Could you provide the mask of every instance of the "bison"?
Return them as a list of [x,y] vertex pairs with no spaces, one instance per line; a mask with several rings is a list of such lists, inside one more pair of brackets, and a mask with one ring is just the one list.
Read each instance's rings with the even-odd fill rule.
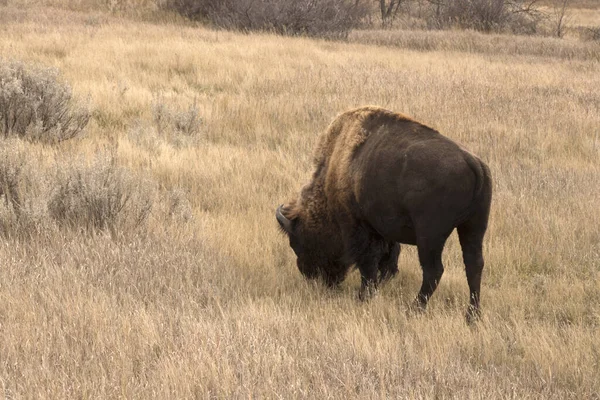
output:
[[443,275],[442,252],[447,238],[456,227],[459,236],[470,294],[470,303],[466,317],[471,322],[479,316],[481,279],[483,267],[482,244],[488,223],[492,193],[491,173],[483,161],[439,132],[404,115],[376,107],[363,107],[340,114],[321,136],[314,159],[315,169],[311,180],[296,199],[276,209],[276,218],[297,257],[297,267],[306,278],[321,278],[331,287],[342,282],[351,266],[356,265],[361,275],[360,300],[372,296],[379,283],[396,275],[400,244],[416,245],[423,275],[422,284],[415,301],[419,309],[424,309]]

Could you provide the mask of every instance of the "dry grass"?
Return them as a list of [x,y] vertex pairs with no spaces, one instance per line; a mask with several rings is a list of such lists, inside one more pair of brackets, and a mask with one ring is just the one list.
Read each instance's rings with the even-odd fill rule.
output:
[[600,26],[600,7],[594,9],[580,8],[576,8],[569,11],[570,20],[568,20],[571,24],[575,26],[590,27],[596,27]]
[[[467,46],[419,48],[409,44],[392,47],[218,32],[167,24],[160,25],[118,20],[104,14],[90,22],[85,14],[35,8],[24,10],[0,6],[0,11],[21,16],[0,25],[0,55],[59,67],[78,95],[90,96],[94,111],[85,136],[52,148],[26,143],[18,146],[31,157],[29,173],[34,177],[79,157],[93,160],[98,149],[113,145],[119,165],[149,176],[159,184],[161,200],[141,233],[119,237],[83,235],[59,228],[41,229],[29,238],[2,238],[0,247],[0,398],[516,398],[597,398],[600,388],[600,215],[597,210],[600,196],[600,64],[595,43],[583,43],[572,53],[570,41],[519,38],[528,49],[545,46],[553,51],[510,52],[510,39],[497,38],[497,51],[476,51]],[[490,164],[495,181],[495,198],[485,248],[486,262],[482,295],[485,319],[473,330],[462,320],[468,294],[457,239],[452,236],[445,253],[446,272],[425,316],[406,313],[421,281],[416,252],[407,246],[401,255],[400,274],[368,305],[356,302],[357,273],[335,293],[305,282],[295,269],[293,255],[275,223],[274,208],[300,187],[310,176],[312,150],[318,134],[338,112],[363,104],[376,104],[413,115],[470,148]],[[155,99],[162,98],[171,110],[189,110],[193,104],[200,118],[199,139],[183,146],[156,131]],[[465,40],[461,33],[449,32],[445,38],[414,32],[431,42]],[[489,37],[473,36],[467,40],[487,49]]]
[[481,53],[496,56],[523,56],[544,57],[571,60],[600,60],[600,43],[588,43],[578,40],[566,40],[555,38],[518,36],[503,34],[486,34],[473,31],[458,31],[450,33],[446,31],[392,30],[356,30],[350,35],[349,41],[354,43],[369,44],[422,51],[435,51]]

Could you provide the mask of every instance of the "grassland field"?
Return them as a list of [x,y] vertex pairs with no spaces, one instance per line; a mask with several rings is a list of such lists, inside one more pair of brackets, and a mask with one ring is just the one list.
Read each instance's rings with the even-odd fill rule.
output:
[[[124,18],[93,9],[33,4],[0,3],[0,58],[56,67],[93,111],[85,135],[53,146],[1,140],[24,158],[30,204],[39,214],[38,224],[26,235],[0,237],[0,399],[151,398],[479,399],[600,399],[600,43],[569,37],[562,39],[451,31],[355,31],[346,42],[217,31],[171,19]],[[453,233],[444,250],[445,273],[426,313],[417,316],[408,310],[422,280],[415,249],[404,245],[399,263],[400,273],[368,303],[357,302],[358,272],[353,271],[338,291],[330,291],[299,276],[291,248],[276,226],[274,209],[299,190],[312,174],[312,152],[318,136],[338,113],[368,103],[409,114],[476,152],[490,166],[494,180],[494,200],[484,249],[486,262],[482,288],[483,319],[473,328],[464,322],[468,291],[458,240]],[[54,225],[45,215],[44,201],[52,194],[51,176],[78,163],[89,164],[110,154],[119,166],[151,183],[147,193],[154,205],[147,224],[132,232],[88,234]],[[197,114],[198,128],[190,135],[160,126],[159,111],[173,125],[181,115]],[[588,25],[600,14],[595,2],[588,1],[576,11]]]

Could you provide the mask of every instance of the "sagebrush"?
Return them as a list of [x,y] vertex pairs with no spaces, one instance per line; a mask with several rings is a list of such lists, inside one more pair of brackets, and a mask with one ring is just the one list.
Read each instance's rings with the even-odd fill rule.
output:
[[22,183],[22,174],[25,164],[25,158],[23,155],[23,151],[19,144],[13,140],[0,139],[0,199],[3,198],[6,207],[13,210],[16,214],[20,211],[21,205],[21,191],[20,187]]
[[55,189],[48,203],[48,209],[51,216],[61,224],[78,229],[83,229],[89,232],[106,230],[113,234],[132,231],[143,225],[147,220],[154,204],[155,188],[152,182],[118,165],[114,153],[98,153],[90,165],[82,160],[67,166],[59,166],[59,170]]
[[157,94],[154,98],[152,106],[154,125],[158,135],[166,139],[175,145],[183,145],[185,141],[190,142],[197,141],[201,132],[202,120],[199,114],[199,110],[195,99],[188,107],[181,108],[171,104],[166,100],[164,96]]
[[38,233],[48,229],[48,223],[45,204],[48,184],[44,171],[39,169],[36,158],[40,157],[40,153],[28,151],[26,143],[20,140],[13,138],[8,139],[0,138],[0,236],[7,238],[17,238],[22,239],[34,237]]
[[0,131],[4,137],[14,136],[47,142],[58,142],[73,138],[81,133],[90,120],[90,112],[88,106],[73,97],[72,89],[61,77],[57,69],[27,64],[20,61],[9,61],[0,58]]

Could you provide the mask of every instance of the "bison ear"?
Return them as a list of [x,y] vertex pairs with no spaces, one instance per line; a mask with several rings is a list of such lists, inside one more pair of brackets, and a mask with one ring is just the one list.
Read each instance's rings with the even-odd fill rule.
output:
[[282,230],[288,234],[292,234],[292,220],[288,219],[284,214],[285,209],[283,205],[281,205],[277,208],[276,213],[276,218]]

